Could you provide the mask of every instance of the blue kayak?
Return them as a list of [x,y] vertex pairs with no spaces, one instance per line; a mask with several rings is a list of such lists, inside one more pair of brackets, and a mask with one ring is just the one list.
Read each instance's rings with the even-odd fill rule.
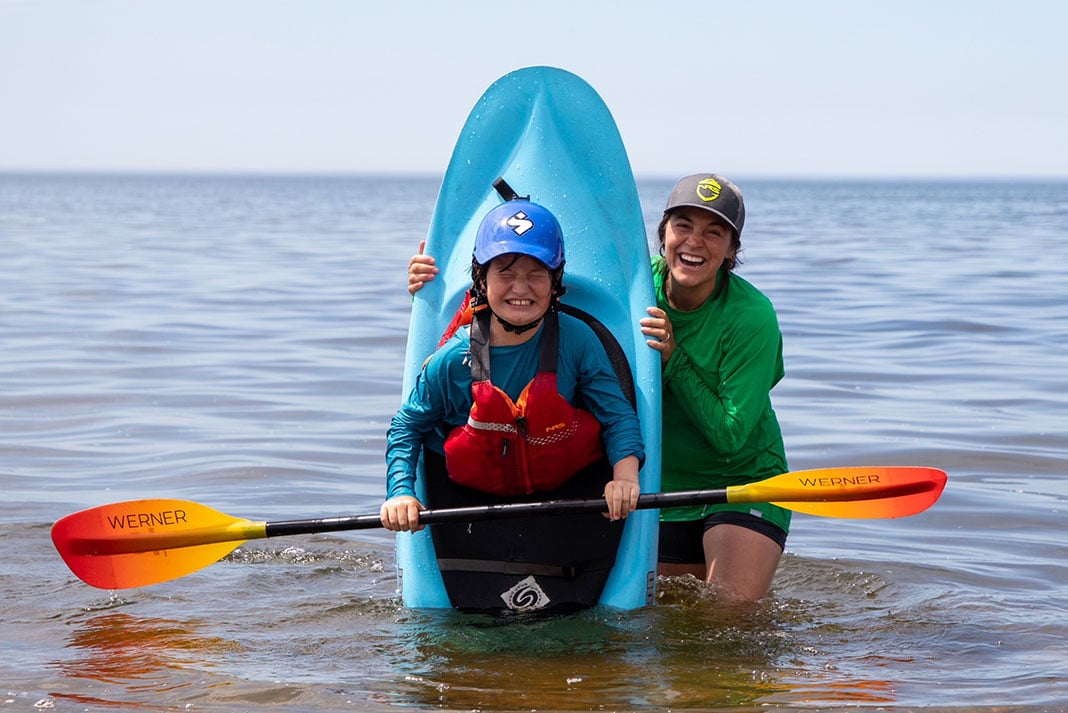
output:
[[[435,257],[440,271],[414,298],[406,355],[403,393],[408,394],[426,358],[433,352],[470,287],[470,264],[476,231],[483,215],[503,201],[494,184],[501,179],[519,194],[548,208],[562,223],[566,256],[564,310],[586,320],[602,339],[642,423],[647,458],[640,475],[643,493],[660,490],[660,366],[658,353],[647,347],[637,320],[655,303],[645,230],[634,177],[615,122],[599,95],[575,74],[549,67],[531,67],[512,72],[493,83],[474,107],[461,132],[442,183],[427,237],[426,253]],[[418,533],[398,533],[398,569],[405,606],[513,612],[603,605],[626,610],[652,603],[656,570],[657,511],[643,510],[631,514],[625,522],[610,523],[599,514],[546,516],[455,525],[433,525]],[[417,495],[428,508],[491,504],[501,500],[450,484],[441,457],[426,451],[417,476]],[[600,497],[605,479],[603,469],[599,476],[577,477],[557,491],[539,494],[529,501]]]

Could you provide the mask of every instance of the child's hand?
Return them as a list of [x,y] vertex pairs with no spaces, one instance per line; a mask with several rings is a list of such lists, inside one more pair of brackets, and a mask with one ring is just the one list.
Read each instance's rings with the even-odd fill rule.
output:
[[380,519],[383,527],[392,531],[407,531],[416,532],[424,529],[419,523],[419,512],[424,509],[421,503],[415,497],[401,495],[385,501],[380,509]]

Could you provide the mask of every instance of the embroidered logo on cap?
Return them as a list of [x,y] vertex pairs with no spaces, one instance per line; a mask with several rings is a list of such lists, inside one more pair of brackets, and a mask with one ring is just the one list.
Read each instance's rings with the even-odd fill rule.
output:
[[696,191],[697,196],[704,202],[710,202],[715,200],[719,197],[721,190],[721,184],[712,178],[707,178],[702,180],[697,184]]

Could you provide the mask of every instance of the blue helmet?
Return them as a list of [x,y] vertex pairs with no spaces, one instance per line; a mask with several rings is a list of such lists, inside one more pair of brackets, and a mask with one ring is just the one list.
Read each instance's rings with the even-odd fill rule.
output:
[[551,270],[555,270],[564,264],[564,256],[562,232],[559,222],[552,213],[542,206],[526,200],[512,200],[494,208],[484,217],[477,232],[473,257],[478,264],[483,265],[500,255],[513,253],[531,256],[542,262]]

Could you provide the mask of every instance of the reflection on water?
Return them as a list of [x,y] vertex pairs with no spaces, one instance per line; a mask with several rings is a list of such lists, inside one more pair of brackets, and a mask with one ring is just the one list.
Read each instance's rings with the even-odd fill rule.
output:
[[66,678],[89,680],[88,690],[98,690],[95,695],[58,691],[53,694],[55,698],[84,704],[120,706],[124,708],[145,709],[160,708],[159,700],[193,699],[203,696],[206,690],[224,684],[220,681],[205,683],[198,672],[221,653],[243,652],[243,647],[234,641],[211,635],[204,626],[193,622],[159,618],[146,618],[118,612],[89,611],[69,617],[66,623],[72,628],[64,658],[50,663]]
[[597,609],[581,613],[516,621],[450,613],[420,614],[406,618],[397,632],[404,637],[403,656],[394,663],[406,675],[392,698],[394,703],[444,707],[457,710],[497,709],[593,710],[666,706],[675,707],[748,705],[787,688],[777,683],[780,676],[774,663],[792,645],[788,631],[778,624],[784,613],[779,604],[712,606],[714,595],[697,579],[661,579],[658,607],[630,612]]
[[140,679],[158,679],[161,671],[182,669],[202,664],[206,657],[225,651],[241,651],[242,647],[236,642],[212,636],[194,623],[152,618],[146,619],[122,613],[90,613],[71,617],[68,622],[73,628],[68,646],[76,656],[53,663],[67,675],[110,683]]

